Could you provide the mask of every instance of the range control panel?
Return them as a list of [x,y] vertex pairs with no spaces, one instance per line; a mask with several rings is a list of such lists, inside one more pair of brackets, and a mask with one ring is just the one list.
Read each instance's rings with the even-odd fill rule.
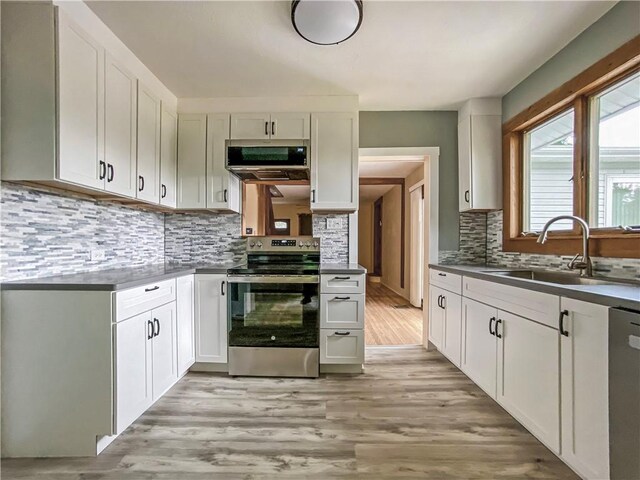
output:
[[320,242],[319,238],[309,237],[251,237],[247,239],[246,252],[298,252],[302,251],[309,252],[320,252]]

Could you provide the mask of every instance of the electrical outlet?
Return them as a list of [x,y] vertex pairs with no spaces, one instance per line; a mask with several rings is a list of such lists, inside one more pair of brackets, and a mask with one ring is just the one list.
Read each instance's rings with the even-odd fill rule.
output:
[[90,255],[91,261],[98,261],[105,260],[106,256],[106,251],[103,249],[93,249],[90,251]]
[[341,228],[342,224],[341,219],[339,218],[327,218],[326,221],[326,228],[329,230],[337,230]]

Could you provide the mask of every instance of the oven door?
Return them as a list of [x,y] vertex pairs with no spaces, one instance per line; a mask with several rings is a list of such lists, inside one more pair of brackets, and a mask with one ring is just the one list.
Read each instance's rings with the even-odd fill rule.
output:
[[248,276],[246,277],[229,277],[228,310],[229,347],[269,347],[292,348],[319,348],[319,285],[317,276]]

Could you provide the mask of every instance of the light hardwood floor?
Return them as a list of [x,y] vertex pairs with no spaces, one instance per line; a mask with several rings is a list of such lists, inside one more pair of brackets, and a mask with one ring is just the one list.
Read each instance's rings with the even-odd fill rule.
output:
[[[422,325],[423,321],[422,310],[411,306],[410,302],[379,283],[368,282],[367,287],[365,318],[365,341],[367,345],[413,345],[422,344]],[[393,308],[398,305],[406,305],[408,308]]]
[[407,478],[519,479],[524,478],[573,479],[578,478],[549,451],[450,363],[437,352],[426,352],[420,347],[368,347],[365,374],[357,376],[325,375],[318,379],[233,378],[210,374],[188,374],[97,458],[55,459],[15,459],[2,461],[2,479],[73,480],[116,480],[149,479],[167,480],[254,479],[350,479],[369,480]]

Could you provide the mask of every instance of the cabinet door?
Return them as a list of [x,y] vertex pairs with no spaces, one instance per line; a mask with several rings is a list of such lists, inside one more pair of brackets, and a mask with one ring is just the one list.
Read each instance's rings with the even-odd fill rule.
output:
[[160,100],[143,85],[139,81],[138,86],[138,133],[137,156],[137,198],[143,200],[159,204],[160,196],[160,125],[161,107]]
[[176,382],[177,378],[176,343],[176,303],[172,302],[152,310],[152,321],[154,325],[154,334],[152,347],[153,367],[153,395],[154,401],[160,397]]
[[561,363],[562,458],[584,478],[599,479],[609,478],[608,366],[608,307],[588,303],[566,298],[561,298],[561,309],[567,312],[563,324],[568,336],[560,335]]
[[207,116],[203,114],[180,114],[178,120],[178,174],[177,197],[177,208],[184,209],[193,209],[206,208],[206,154],[207,132]]
[[145,312],[114,325],[115,361],[115,387],[116,403],[115,420],[116,430],[118,434],[122,432],[146,410],[153,403],[152,378],[152,329],[151,312]]
[[105,189],[110,192],[135,198],[136,194],[136,153],[137,79],[124,68],[108,54],[106,54],[105,63],[105,146],[106,180]]
[[365,294],[320,294],[320,328],[333,328],[364,329],[365,302]]
[[195,290],[194,277],[193,275],[177,278],[176,306],[177,312],[177,354],[178,376],[187,371],[195,361],[194,317]]
[[463,310],[462,338],[463,346],[461,368],[464,373],[494,399],[496,395],[497,363],[497,339],[490,331],[490,325],[494,325],[497,318],[497,309],[469,299],[463,298],[462,302]]
[[305,140],[310,138],[310,113],[272,113],[271,118],[270,131],[272,139],[295,140]]
[[196,361],[208,363],[227,363],[227,316],[226,275],[196,275],[195,321],[196,325]]
[[57,174],[59,179],[95,189],[104,189],[104,168],[101,163],[104,156],[104,49],[81,29],[71,22],[60,11],[58,25],[58,89],[59,137]]
[[438,287],[430,286],[429,316],[428,335],[429,341],[435,345],[438,350],[442,350],[444,331],[444,311],[440,304],[442,296],[443,290],[439,289]]
[[472,208],[471,199],[471,124],[470,117],[466,116],[458,124],[458,146],[459,164],[458,168],[459,190],[459,210],[463,212]]
[[338,330],[330,329],[320,329],[320,364],[363,364],[365,355],[364,348],[364,331],[343,329]]
[[160,204],[175,208],[176,204],[177,161],[177,116],[163,107],[161,121],[161,171],[160,176],[161,180],[160,193]]
[[271,117],[269,113],[240,113],[231,115],[230,139],[235,140],[252,140],[269,139],[271,131]]
[[471,115],[471,208],[477,210],[502,209],[502,158],[501,154],[502,148],[502,138],[501,134],[502,120],[501,115]]
[[355,211],[358,207],[358,124],[357,113],[316,113],[311,115],[311,211]]
[[462,300],[461,296],[447,291],[443,291],[444,298],[443,302],[444,308],[444,324],[443,343],[441,351],[451,362],[460,368],[461,354],[461,348]]
[[226,147],[224,142],[229,139],[229,114],[214,114],[208,116],[207,125],[207,208],[227,210],[240,212],[241,196],[240,181],[232,174],[225,168]]
[[497,328],[498,346],[498,377],[497,400],[503,407],[549,448],[557,454],[560,450],[560,404],[559,339],[557,330],[547,326],[503,311],[499,311]]

